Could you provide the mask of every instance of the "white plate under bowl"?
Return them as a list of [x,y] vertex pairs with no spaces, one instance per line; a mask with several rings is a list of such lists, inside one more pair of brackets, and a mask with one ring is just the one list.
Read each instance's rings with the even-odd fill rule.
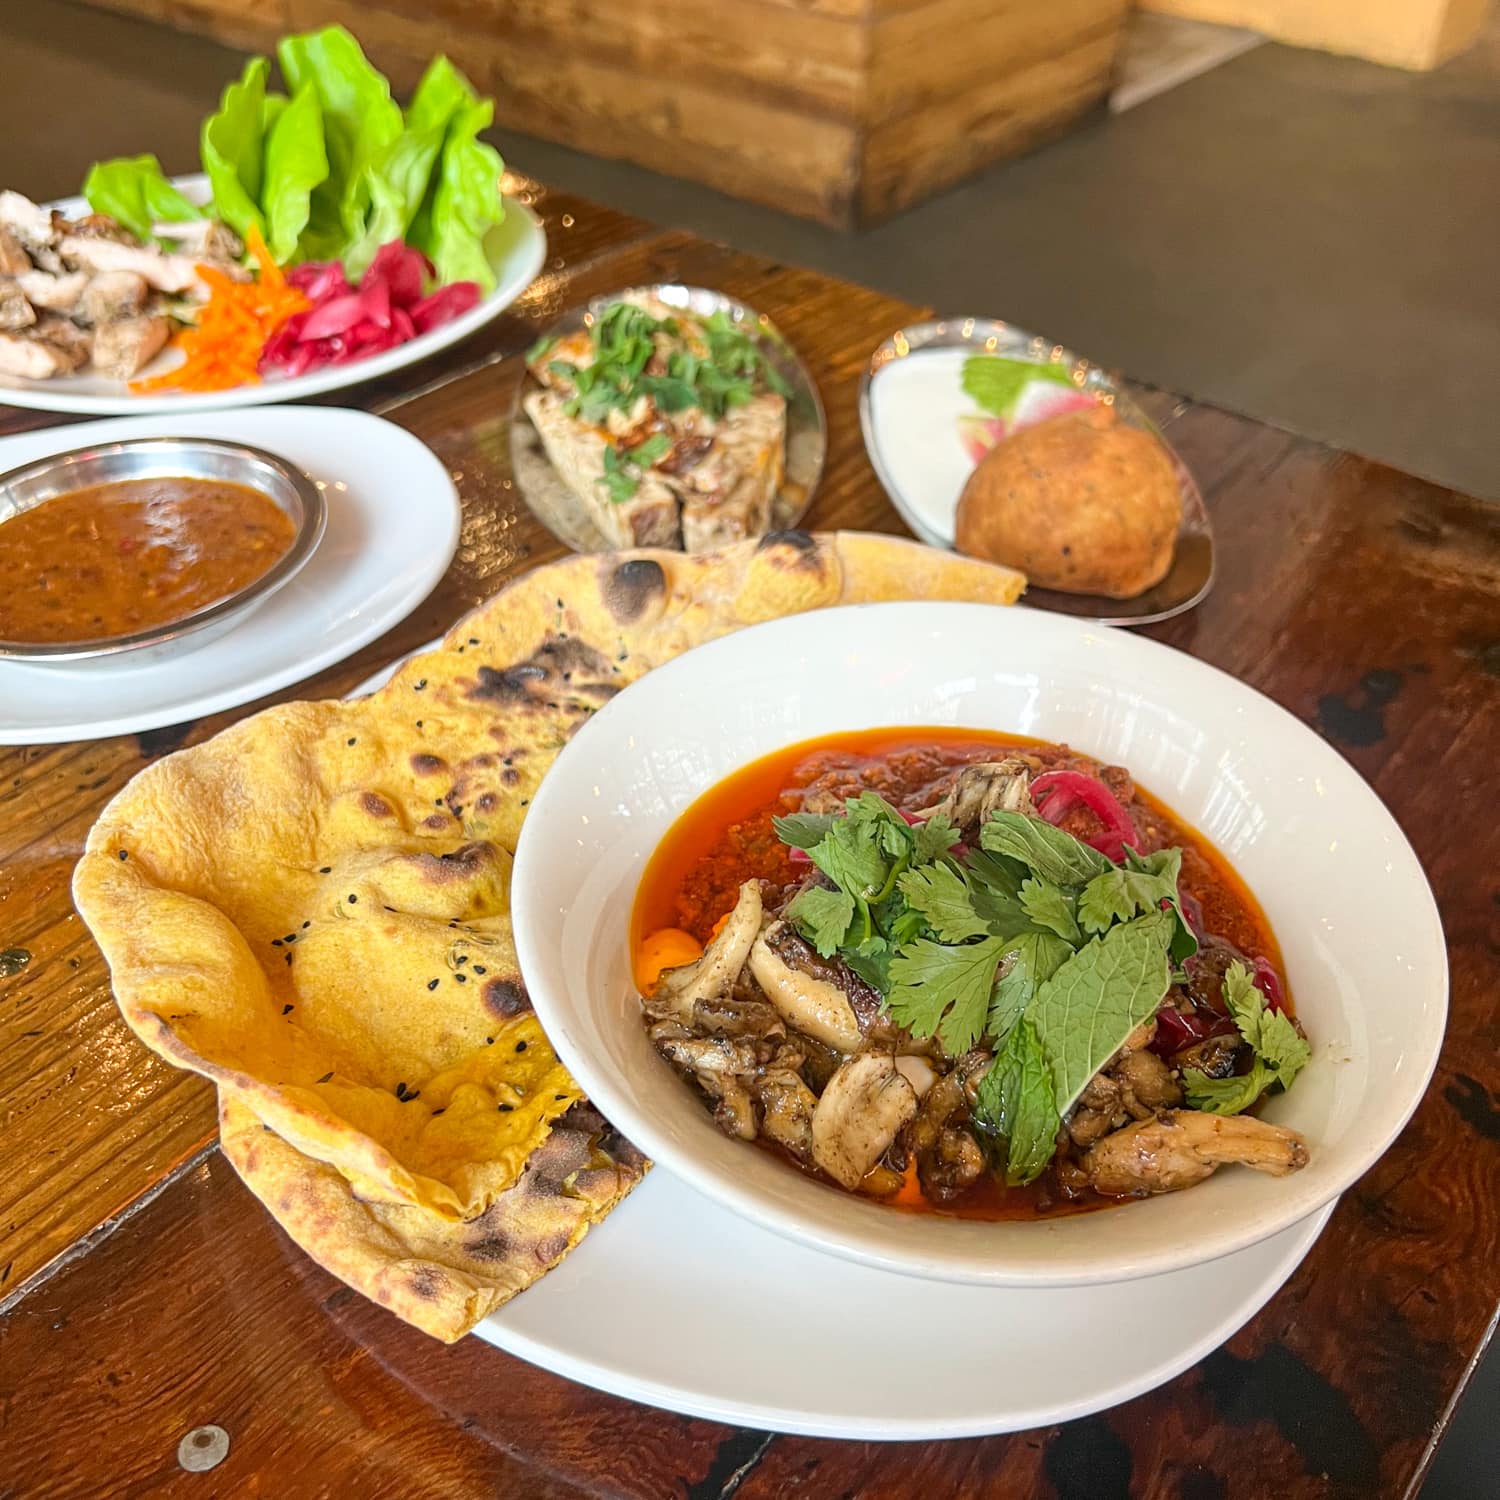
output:
[[[1344,759],[1277,705],[1209,665],[1129,633],[1028,609],[939,603],[894,603],[815,611],[742,630],[670,661],[630,686],[577,731],[537,790],[515,854],[512,914],[521,968],[538,1017],[565,1064],[603,1114],[661,1166],[744,1217],[819,1249],[907,1275],[1014,1286],[1069,1286],[1162,1274],[1241,1250],[1317,1212],[1353,1183],[1391,1143],[1422,1096],[1439,1053],[1447,1007],[1446,953],[1437,910],[1419,863],[1391,815]],[[1267,1102],[1265,1117],[1303,1132],[1311,1163],[1285,1179],[1229,1168],[1190,1190],[1054,1221],[989,1223],[910,1214],[826,1187],[720,1132],[697,1096],[657,1055],[646,1037],[631,976],[628,921],[643,867],[669,826],[698,795],[756,757],[818,735],[889,725],[938,725],[1014,732],[1066,743],[1130,770],[1224,853],[1260,900],[1277,935],[1314,1056],[1292,1090]]]
[[[0,379],[0,404],[45,410],[102,415],[216,410],[290,401],[349,387],[405,368],[461,340],[495,318],[527,289],[546,261],[546,236],[540,222],[530,209],[507,196],[504,219],[486,235],[484,250],[497,278],[497,286],[470,311],[395,348],[345,365],[331,366],[292,378],[272,376],[259,383],[217,392],[163,392],[141,395],[131,393],[126,383],[90,372],[47,380]],[[194,202],[206,202],[211,193],[205,176],[197,174],[173,179],[175,185]],[[169,349],[143,371],[140,379],[160,373],[181,360],[179,352]],[[77,196],[48,205],[73,218],[89,211],[85,200]]]
[[215,437],[263,448],[297,465],[322,487],[328,511],[325,534],[309,562],[292,581],[230,631],[169,659],[133,667],[128,658],[92,663],[86,673],[0,660],[0,745],[96,738],[177,723],[253,700],[313,674],[355,652],[396,624],[423,600],[446,571],[457,545],[461,509],[446,468],[428,448],[404,429],[366,413],[338,408],[267,406],[233,413],[159,416],[62,426],[0,438],[0,473],[39,457],[93,444],[150,436]]
[[537,1283],[477,1326],[476,1335],[542,1368],[622,1397],[708,1419],[783,1432],[861,1440],[949,1439],[1031,1429],[1088,1415],[1150,1391],[1199,1361],[1247,1322],[1290,1277],[1326,1224],[1332,1206],[1260,1243],[1216,1262],[1131,1284],[1039,1290],[921,1282],[818,1253],[758,1229],[657,1168],[575,1251]]
[[[819,1437],[871,1440],[937,1440],[1023,1430],[1082,1417],[1143,1394],[1180,1374],[1229,1338],[1263,1307],[1299,1266],[1334,1211],[1332,1205],[1250,1248],[1206,1265],[1135,1283],[1124,1297],[1115,1286],[1031,1290],[917,1281],[821,1254],[747,1222],[657,1169],[557,1268],[475,1327],[476,1336],[532,1364],[610,1394],[710,1420]],[[349,696],[359,697],[384,685],[408,656],[366,678]],[[715,1337],[704,1337],[705,1295],[712,1297]],[[941,1355],[934,1358],[933,1329],[941,1330]],[[435,639],[411,655],[437,648]]]

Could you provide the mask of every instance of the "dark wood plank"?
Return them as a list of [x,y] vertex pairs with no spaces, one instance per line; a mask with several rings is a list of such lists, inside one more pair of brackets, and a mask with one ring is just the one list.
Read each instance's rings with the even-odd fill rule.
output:
[[[604,1494],[648,1500],[720,1493],[696,1488],[714,1470],[720,1448],[740,1441],[735,1430],[664,1414],[587,1391],[471,1339],[450,1348],[398,1322],[315,1267],[282,1234],[215,1151],[80,1259],[62,1269],[0,1322],[0,1408],[6,1412],[4,1495],[66,1497],[157,1495],[400,1496],[405,1500],[483,1495],[545,1500]],[[175,1456],[183,1436],[208,1423],[228,1432],[229,1455],[211,1475],[184,1472]]]

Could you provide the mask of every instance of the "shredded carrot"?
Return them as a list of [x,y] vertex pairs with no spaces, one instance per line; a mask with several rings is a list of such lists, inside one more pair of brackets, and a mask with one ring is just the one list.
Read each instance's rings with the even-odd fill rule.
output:
[[183,330],[176,342],[186,356],[180,365],[160,375],[130,383],[132,392],[147,393],[173,389],[196,392],[221,390],[259,381],[258,362],[266,341],[289,318],[311,306],[306,296],[289,283],[270,255],[258,227],[252,224],[246,237],[247,246],[260,271],[257,279],[238,282],[212,266],[199,265],[199,274],[211,291],[195,325]]

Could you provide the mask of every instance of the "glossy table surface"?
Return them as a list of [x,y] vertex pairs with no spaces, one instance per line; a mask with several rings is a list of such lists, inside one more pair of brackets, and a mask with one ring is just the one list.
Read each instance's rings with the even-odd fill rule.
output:
[[[1220,581],[1200,609],[1147,632],[1232,672],[1314,726],[1370,780],[1410,836],[1439,899],[1451,951],[1452,1006],[1447,1043],[1429,1094],[1399,1142],[1341,1202],[1327,1231],[1285,1289],[1228,1345],[1164,1388],[1104,1414],[1052,1429],[980,1440],[893,1446],[774,1436],[666,1414],[587,1390],[471,1340],[442,1347],[341,1286],[289,1244],[217,1153],[212,1089],[150,1055],[118,1018],[100,955],[70,905],[69,878],[91,820],[141,766],[264,705],[130,737],[0,751],[0,1086],[6,1165],[0,1176],[0,1496],[110,1493],[719,1497],[821,1496],[1168,1497],[1354,1496],[1411,1494],[1495,1317],[1500,1282],[1500,822],[1494,813],[1500,728],[1500,509],[1338,450],[1154,390],[1135,389],[1196,473],[1218,530]],[[399,627],[356,656],[278,697],[336,696],[441,630],[516,573],[561,551],[520,502],[509,479],[507,422],[522,351],[556,313],[594,294],[655,279],[715,286],[769,314],[796,344],[821,387],[830,421],[829,467],[807,525],[902,531],[864,455],[855,407],[858,376],[873,346],[924,311],[850,284],[758,259],[516,180],[544,218],[551,246],[545,272],[516,307],[476,338],[393,379],[341,394],[421,436],[452,471],[465,507],[460,552],[436,592]],[[179,1441],[207,1423],[228,1433],[229,1455],[205,1474],[181,1466]],[[0,434],[56,420],[0,406]],[[1100,1337],[1128,1337],[1127,1291],[1120,1325]]]

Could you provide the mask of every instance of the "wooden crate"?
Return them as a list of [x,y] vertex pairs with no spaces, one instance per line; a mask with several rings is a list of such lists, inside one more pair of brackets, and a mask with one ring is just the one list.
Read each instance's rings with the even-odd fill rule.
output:
[[794,214],[844,228],[878,221],[1060,131],[1105,95],[1129,0],[444,0],[93,0],[99,4],[264,49],[283,33],[341,21],[400,87],[409,87],[431,54],[444,51],[496,99],[497,123],[599,156],[630,161]]

